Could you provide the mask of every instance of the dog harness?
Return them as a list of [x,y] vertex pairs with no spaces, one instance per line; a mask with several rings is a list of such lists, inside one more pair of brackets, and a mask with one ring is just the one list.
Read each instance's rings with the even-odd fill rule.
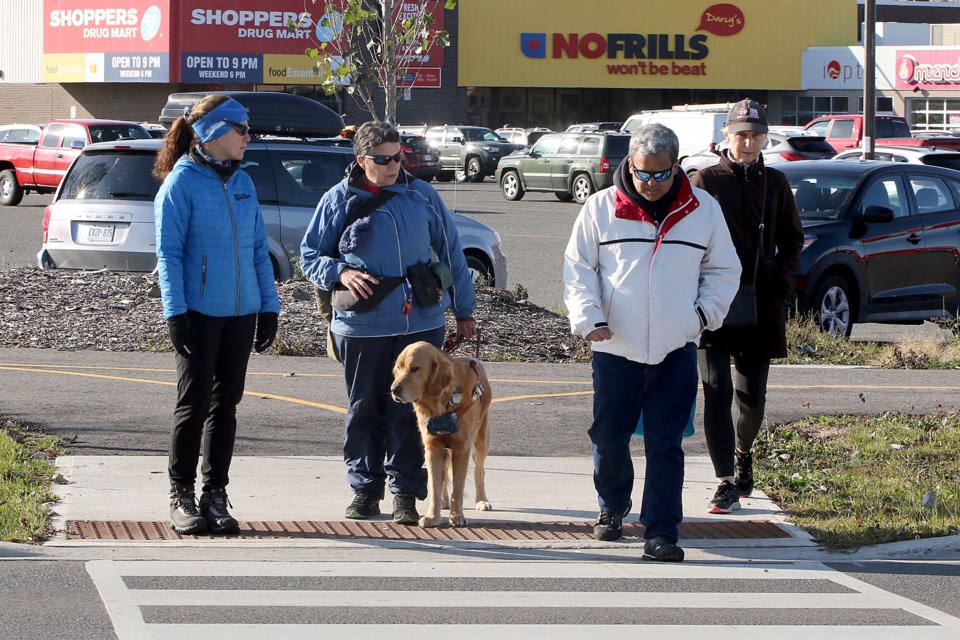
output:
[[469,366],[477,374],[477,381],[469,398],[465,402],[459,390],[455,390],[446,404],[447,414],[453,413],[456,418],[460,418],[473,404],[478,399],[483,395],[484,391],[483,387],[480,383],[478,369],[479,361],[473,357],[469,362]]

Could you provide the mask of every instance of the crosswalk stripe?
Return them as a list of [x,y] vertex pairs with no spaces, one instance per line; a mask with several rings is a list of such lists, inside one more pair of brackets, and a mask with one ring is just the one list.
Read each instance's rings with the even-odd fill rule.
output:
[[783,609],[902,609],[898,604],[859,593],[851,594],[823,593],[735,593],[685,592],[656,593],[524,591],[480,592],[458,591],[383,591],[231,590],[137,590],[132,592],[134,600],[141,606],[310,607],[369,607],[373,602],[379,607],[411,607],[434,606],[449,608],[546,608],[567,607],[657,609],[672,608],[727,609],[733,607]]
[[[508,561],[504,562],[272,562],[92,560],[85,565],[103,600],[119,640],[195,638],[204,635],[245,639],[351,638],[376,633],[449,634],[453,626],[459,639],[491,638],[515,640],[549,636],[552,640],[565,640],[598,633],[614,638],[653,634],[660,640],[695,637],[697,630],[708,632],[711,640],[799,640],[818,636],[848,640],[936,640],[959,637],[960,619],[871,585],[814,561],[709,562],[674,564],[581,561],[571,562]],[[202,613],[203,607],[282,610],[286,607],[344,611],[370,608],[419,611],[434,608],[450,611],[519,610],[531,612],[530,624],[476,624],[476,616],[466,624],[381,624],[374,616],[369,624],[174,624],[164,621],[162,611],[180,607]],[[776,621],[775,610],[900,611],[914,615],[919,623],[902,626],[885,625],[903,614],[877,619],[878,625],[772,625],[750,624],[685,625],[609,624],[541,624],[551,610],[705,610],[729,608],[773,611],[770,621]],[[417,589],[430,586],[430,580],[453,578],[525,580],[537,579],[552,580],[682,580],[688,585],[697,580],[750,580],[753,592],[701,591],[480,590],[462,591]],[[212,578],[279,578],[329,580],[352,578],[411,580],[410,590],[186,589],[130,588],[123,578],[146,578],[152,588],[164,578]],[[831,592],[810,591],[799,587],[801,581],[815,580],[836,585]],[[151,610],[157,622],[145,623],[143,608]],[[771,591],[762,592],[763,580],[771,581]]]

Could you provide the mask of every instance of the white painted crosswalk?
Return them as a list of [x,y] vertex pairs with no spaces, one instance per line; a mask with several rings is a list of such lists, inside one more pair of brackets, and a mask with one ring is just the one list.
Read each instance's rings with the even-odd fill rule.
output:
[[94,560],[86,564],[120,639],[226,637],[240,639],[360,638],[379,633],[433,635],[510,640],[522,638],[579,639],[600,633],[606,638],[651,637],[666,640],[696,637],[701,631],[714,640],[868,639],[935,640],[960,637],[960,619],[868,584],[816,562],[689,563],[670,565],[600,561],[400,562],[230,562]]

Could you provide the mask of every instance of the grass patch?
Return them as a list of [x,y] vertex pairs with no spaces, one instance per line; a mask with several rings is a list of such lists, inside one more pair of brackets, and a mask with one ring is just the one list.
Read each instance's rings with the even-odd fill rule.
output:
[[50,490],[55,467],[51,461],[65,450],[60,438],[30,432],[23,424],[3,419],[0,423],[0,541],[11,542],[38,542],[48,533],[51,514],[47,504],[57,500]]
[[960,418],[957,413],[916,416],[890,413],[878,416],[824,416],[763,430],[755,446],[756,478],[759,487],[780,505],[793,523],[810,533],[821,546],[841,550],[889,542],[952,535],[960,532]]
[[786,332],[788,357],[774,361],[780,364],[823,364],[846,365],[878,365],[884,350],[883,344],[852,342],[847,339],[836,339],[822,332],[814,319],[807,315],[796,315],[787,319]]

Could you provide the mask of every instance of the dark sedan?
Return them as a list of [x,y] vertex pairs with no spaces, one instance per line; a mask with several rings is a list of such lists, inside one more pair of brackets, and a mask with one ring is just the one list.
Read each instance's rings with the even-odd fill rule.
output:
[[827,160],[790,162],[776,166],[789,179],[805,231],[805,241],[796,286],[798,309],[816,316],[823,330],[836,336],[849,336],[853,322],[919,323],[930,318],[956,316],[960,299],[960,172],[924,165],[874,161],[850,162]]
[[408,134],[401,133],[400,138],[401,150],[403,154],[402,168],[416,177],[429,182],[440,173],[441,167],[439,155],[429,144],[426,138],[420,135]]

